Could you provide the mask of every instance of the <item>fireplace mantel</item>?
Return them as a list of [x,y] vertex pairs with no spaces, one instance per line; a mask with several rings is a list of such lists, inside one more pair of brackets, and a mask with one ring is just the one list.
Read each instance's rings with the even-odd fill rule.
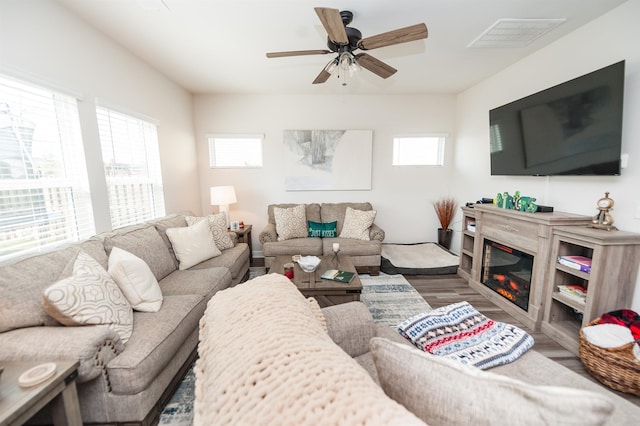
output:
[[[591,217],[587,216],[561,212],[543,213],[530,213],[504,209],[491,205],[475,205],[474,209],[467,209],[475,218],[476,227],[473,236],[473,255],[468,280],[470,286],[495,303],[522,322],[526,326],[535,330],[539,329],[543,314],[543,310],[545,283],[549,281],[548,276],[550,272],[548,267],[552,249],[552,238],[553,228],[557,226],[585,225],[591,223]],[[490,289],[481,283],[482,263],[482,256],[485,239],[516,249],[534,256],[531,280],[528,309],[524,310]]]

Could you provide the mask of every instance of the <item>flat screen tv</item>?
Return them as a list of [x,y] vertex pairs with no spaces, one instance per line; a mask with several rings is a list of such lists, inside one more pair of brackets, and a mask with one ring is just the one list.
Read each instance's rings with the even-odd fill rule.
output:
[[502,106],[490,111],[491,175],[525,175],[529,176],[562,175],[620,175],[620,169],[625,61],[622,61]]

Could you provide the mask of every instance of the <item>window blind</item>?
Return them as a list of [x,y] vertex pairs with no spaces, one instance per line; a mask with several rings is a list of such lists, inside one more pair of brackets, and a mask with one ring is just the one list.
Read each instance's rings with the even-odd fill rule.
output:
[[112,228],[116,228],[163,216],[165,211],[157,132],[156,124],[100,106],[97,109],[98,126],[108,193]]
[[70,96],[0,75],[0,261],[26,252],[42,250],[61,243],[76,241],[87,238],[95,233],[93,215],[76,99]]

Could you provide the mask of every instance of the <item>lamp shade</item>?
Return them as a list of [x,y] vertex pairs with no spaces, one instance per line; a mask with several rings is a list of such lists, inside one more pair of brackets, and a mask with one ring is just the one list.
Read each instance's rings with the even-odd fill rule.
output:
[[227,205],[232,204],[237,202],[235,191],[233,186],[216,186],[210,188],[210,199],[211,205]]

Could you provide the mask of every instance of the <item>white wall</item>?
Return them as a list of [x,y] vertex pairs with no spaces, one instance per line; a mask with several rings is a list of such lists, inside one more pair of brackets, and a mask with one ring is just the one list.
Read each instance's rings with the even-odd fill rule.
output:
[[[640,0],[630,0],[614,10],[459,95],[457,99],[457,137],[455,151],[454,193],[457,197],[472,201],[484,196],[492,197],[499,192],[520,190],[521,194],[537,197],[539,203],[553,206],[556,210],[588,215],[596,214],[595,203],[607,190],[616,203],[612,213],[617,227],[625,231],[640,232],[640,218],[634,217],[640,202],[640,121],[636,118],[640,117],[640,50],[637,43],[640,38],[640,28],[637,21],[640,16]],[[629,154],[628,166],[619,177],[490,177],[488,110],[619,61],[626,60],[623,129],[623,153]],[[640,276],[632,305],[634,310],[640,310]],[[456,250],[459,246],[459,236],[455,236]]]
[[[640,32],[636,22],[640,12],[640,0],[632,0],[456,97],[452,95],[369,96],[230,96],[197,95],[193,96],[54,2],[33,0],[1,0],[0,9],[0,72],[9,72],[81,95],[80,111],[98,231],[109,229],[108,210],[94,110],[96,99],[158,120],[160,145],[167,212],[189,209],[198,214],[212,211],[207,193],[211,185],[233,184],[240,202],[231,206],[231,218],[254,224],[254,249],[260,254],[257,235],[266,222],[266,204],[281,202],[315,202],[370,201],[378,211],[377,221],[387,232],[387,242],[436,241],[437,220],[430,202],[444,195],[453,195],[461,204],[504,191],[520,191],[560,210],[590,215],[595,214],[595,202],[607,190],[616,201],[614,215],[618,228],[640,233],[640,220],[634,217],[640,198],[637,186],[640,181],[640,79],[640,50],[636,45]],[[620,177],[490,177],[489,164],[488,110],[623,59],[627,60],[623,151],[629,154],[629,164]],[[374,134],[372,191],[286,192],[283,183],[287,165],[282,163],[282,130],[291,129],[372,129]],[[209,169],[205,133],[265,133],[264,168],[247,170]],[[399,168],[391,166],[392,138],[395,134],[428,133],[449,133],[444,168]],[[640,279],[632,306],[640,311]],[[459,250],[459,235],[455,235],[453,250]]]
[[[455,98],[451,95],[379,96],[295,96],[291,95],[271,96],[232,96],[196,95],[194,100],[196,133],[201,184],[202,208],[204,212],[218,209],[209,205],[209,187],[217,185],[234,185],[239,202],[230,206],[230,218],[254,224],[253,241],[255,254],[262,255],[257,235],[266,223],[266,204],[289,202],[322,202],[369,201],[378,212],[376,221],[387,233],[386,242],[436,241],[437,220],[431,203],[440,196],[452,194],[449,186],[451,169],[452,149],[445,150],[445,161],[450,167],[391,167],[393,135],[419,133],[449,133],[451,146],[454,139]],[[283,189],[287,166],[281,159],[284,152],[282,132],[287,129],[373,129],[372,191],[304,191],[288,192]],[[266,136],[263,149],[264,167],[260,169],[211,169],[208,165],[207,133],[260,133]]]
[[158,133],[167,212],[190,209],[200,213],[200,197],[193,129],[193,108],[191,95],[168,79],[79,19],[54,1],[20,0],[3,0],[0,4],[0,71],[37,83],[41,82],[58,89],[80,95],[82,99],[79,106],[97,228],[98,232],[110,229],[107,199],[95,114],[95,98],[108,105],[153,118],[159,122]]

